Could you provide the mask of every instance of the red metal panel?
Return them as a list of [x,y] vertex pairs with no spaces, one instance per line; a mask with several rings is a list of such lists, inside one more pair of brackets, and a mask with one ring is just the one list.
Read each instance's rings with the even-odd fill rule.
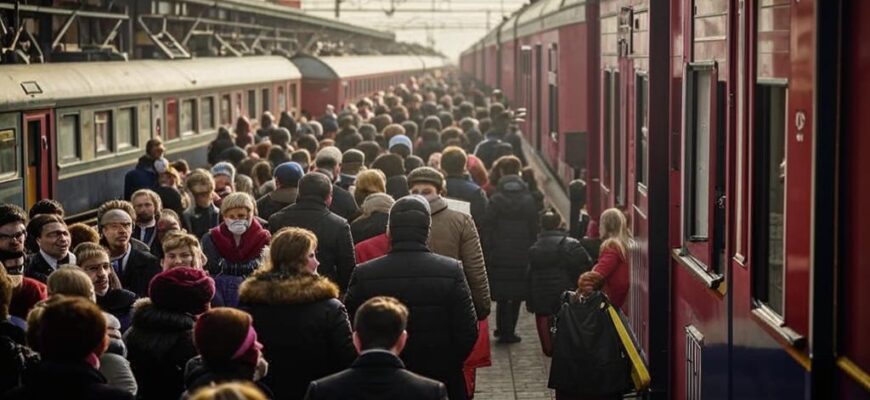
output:
[[[865,374],[870,373],[870,343],[865,339],[870,331],[870,314],[866,310],[866,305],[870,303],[870,291],[865,287],[870,280],[870,269],[866,260],[866,247],[870,232],[870,215],[865,208],[870,202],[870,187],[867,183],[866,173],[870,170],[870,136],[865,132],[870,123],[870,79],[870,45],[864,38],[870,37],[870,25],[865,22],[870,13],[870,1],[853,2],[847,16],[849,28],[842,37],[851,45],[842,51],[849,61],[844,67],[843,82],[847,83],[843,105],[845,110],[844,126],[846,130],[841,147],[845,153],[841,171],[845,174],[841,182],[843,203],[842,218],[843,226],[842,261],[840,265],[843,291],[841,316],[843,324],[841,351],[843,355],[863,370]],[[858,386],[849,377],[842,380],[851,383],[847,386]],[[850,393],[861,394],[861,389],[854,388]],[[827,265],[815,267],[831,268]],[[847,398],[860,398],[856,396]]]
[[335,105],[339,103],[338,80],[329,81],[303,80],[301,86],[301,97],[303,104],[301,108],[316,118],[320,116],[325,110],[327,104],[331,104]]

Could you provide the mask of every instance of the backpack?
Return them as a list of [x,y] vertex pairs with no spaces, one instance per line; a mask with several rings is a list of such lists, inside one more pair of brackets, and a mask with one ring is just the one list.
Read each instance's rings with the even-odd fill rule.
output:
[[33,351],[29,348],[14,341],[7,336],[0,336],[0,393],[4,393],[9,390],[22,385],[25,372],[39,363],[40,359],[38,354]]

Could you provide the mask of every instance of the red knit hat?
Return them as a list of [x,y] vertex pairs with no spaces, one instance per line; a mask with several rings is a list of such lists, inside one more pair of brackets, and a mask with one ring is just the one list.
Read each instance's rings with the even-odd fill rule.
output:
[[154,306],[161,309],[198,315],[208,310],[212,299],[215,294],[215,282],[205,271],[191,268],[173,268],[155,275],[152,279],[149,286],[149,296]]
[[252,324],[252,317],[246,312],[234,308],[219,307],[210,310],[199,317],[194,327],[194,343],[198,352],[207,363],[218,364],[236,360],[252,365],[256,365],[259,352],[256,333]]

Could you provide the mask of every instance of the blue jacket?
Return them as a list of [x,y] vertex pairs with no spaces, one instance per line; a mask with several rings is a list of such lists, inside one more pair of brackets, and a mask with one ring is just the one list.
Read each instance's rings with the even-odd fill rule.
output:
[[476,183],[472,181],[468,175],[451,175],[446,178],[446,188],[447,190],[446,197],[462,200],[470,203],[470,211],[476,226],[480,227],[486,212],[488,200],[484,191]]
[[129,200],[135,191],[141,189],[152,189],[158,186],[158,175],[153,166],[153,160],[146,156],[141,156],[134,169],[127,172],[125,176],[124,185],[124,199]]

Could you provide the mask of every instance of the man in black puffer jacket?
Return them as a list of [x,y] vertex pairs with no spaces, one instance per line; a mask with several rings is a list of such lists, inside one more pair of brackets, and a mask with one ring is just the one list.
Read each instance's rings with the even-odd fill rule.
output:
[[463,363],[473,348],[478,335],[478,325],[469,287],[459,261],[432,253],[427,246],[431,219],[428,201],[419,196],[409,195],[397,201],[391,209],[389,223],[392,248],[386,256],[362,264],[354,271],[345,300],[349,314],[353,315],[363,302],[375,296],[393,296],[407,306],[412,316],[407,327],[409,338],[401,357],[409,371],[446,383],[450,399],[461,400],[468,398],[462,370]]
[[567,231],[563,229],[561,217],[555,211],[551,210],[544,213],[540,218],[542,230],[536,242],[529,250],[530,269],[529,274],[529,292],[526,304],[528,310],[536,315],[536,325],[543,352],[550,357],[552,350],[552,345],[550,341],[550,329],[553,317],[560,310],[562,293],[569,290],[576,290],[579,275],[591,269],[593,260],[578,240],[569,236]]
[[515,332],[521,303],[527,296],[526,274],[529,262],[529,249],[535,241],[538,231],[538,206],[527,185],[519,175],[521,164],[520,160],[512,156],[506,156],[507,160],[500,165],[502,176],[498,182],[496,191],[490,198],[490,203],[482,225],[481,238],[492,297],[497,302],[496,317],[496,335],[501,343],[513,343],[521,341]]
[[355,256],[350,227],[347,221],[327,208],[332,199],[332,193],[333,185],[325,174],[318,172],[311,172],[302,177],[299,181],[298,195],[297,202],[272,215],[269,219],[269,229],[273,235],[284,227],[293,226],[310,230],[317,236],[318,240],[316,255],[320,263],[318,270],[320,274],[327,277],[339,286],[342,292],[346,291],[348,281],[355,266]]

